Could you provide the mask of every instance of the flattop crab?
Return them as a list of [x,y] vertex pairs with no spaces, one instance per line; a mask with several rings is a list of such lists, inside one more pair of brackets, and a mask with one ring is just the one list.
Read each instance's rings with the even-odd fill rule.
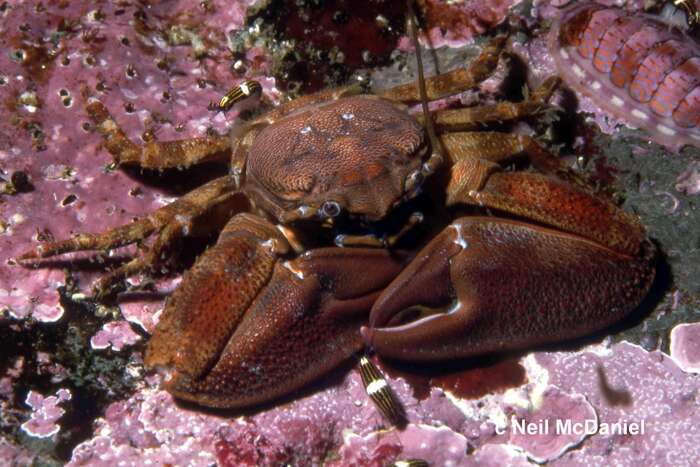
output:
[[[98,235],[80,233],[71,239],[40,244],[19,258],[24,264],[70,251],[110,249],[156,236],[146,252],[105,276],[97,285],[98,294],[122,278],[157,266],[175,239],[224,226],[215,245],[201,255],[170,298],[146,351],[145,365],[165,371],[165,388],[178,397],[206,406],[235,408],[261,404],[292,392],[332,369],[368,344],[382,356],[418,360],[435,360],[508,350],[575,337],[603,328],[631,311],[647,293],[654,275],[654,250],[637,219],[565,178],[570,175],[560,161],[526,135],[473,131],[491,123],[522,118],[542,112],[559,81],[551,78],[525,100],[428,113],[426,103],[474,87],[495,70],[507,40],[497,36],[468,67],[367,95],[357,86],[326,90],[285,103],[249,122],[236,124],[229,135],[137,145],[129,140],[99,100],[91,100],[86,109],[117,164],[153,169],[186,168],[209,161],[230,161],[230,174],[211,181],[142,219]],[[439,235],[404,254],[393,246],[422,216],[415,214],[404,216],[398,228],[387,234],[352,228],[353,222],[377,226],[423,190],[431,192],[456,214],[451,221],[425,213]],[[537,172],[503,171],[505,164],[525,154]],[[240,193],[250,201],[251,213],[233,213]],[[423,115],[410,114],[407,104],[423,102]],[[320,234],[320,226],[330,227],[331,236]]]

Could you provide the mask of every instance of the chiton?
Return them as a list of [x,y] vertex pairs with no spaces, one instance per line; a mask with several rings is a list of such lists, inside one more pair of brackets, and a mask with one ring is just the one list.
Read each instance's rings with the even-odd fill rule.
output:
[[571,7],[566,8],[554,23],[549,38],[549,47],[561,76],[572,89],[587,96],[601,108],[631,126],[645,129],[652,140],[676,149],[688,144],[700,147],[700,44],[686,33],[670,26],[657,17],[643,13],[636,13],[587,2],[575,2]]

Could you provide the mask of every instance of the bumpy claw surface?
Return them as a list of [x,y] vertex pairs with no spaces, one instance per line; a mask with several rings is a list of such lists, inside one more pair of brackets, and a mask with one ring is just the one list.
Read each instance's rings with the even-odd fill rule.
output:
[[372,309],[369,328],[363,328],[364,340],[382,355],[400,359],[426,360],[473,356],[489,352],[510,350],[578,337],[610,325],[635,308],[646,294],[654,277],[653,260],[654,250],[650,243],[644,243],[636,255],[625,254],[572,234],[510,220],[478,218],[459,218],[427,245],[376,301]]
[[239,215],[234,218],[223,232],[216,246],[208,250],[185,276],[183,282],[169,301],[156,331],[149,343],[146,358],[147,366],[161,368],[166,374],[165,387],[174,395],[206,406],[234,408],[253,405],[285,395],[323,375],[362,348],[362,341],[357,331],[381,290],[400,272],[403,262],[384,250],[325,248],[310,251],[293,260],[285,261],[283,255],[289,245],[273,226],[251,215]]

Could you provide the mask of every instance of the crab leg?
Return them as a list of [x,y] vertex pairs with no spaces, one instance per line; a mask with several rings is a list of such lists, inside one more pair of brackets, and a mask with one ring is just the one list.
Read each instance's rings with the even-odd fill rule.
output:
[[25,262],[58,255],[63,253],[88,250],[109,250],[139,241],[157,232],[160,233],[154,244],[144,258],[137,258],[122,266],[100,281],[97,288],[103,290],[115,281],[141,271],[159,261],[164,248],[177,238],[194,234],[195,227],[212,230],[222,223],[208,222],[204,228],[197,225],[198,218],[227,203],[232,201],[236,191],[232,179],[228,177],[222,177],[211,181],[201,187],[186,194],[172,203],[157,210],[145,217],[126,225],[115,228],[101,234],[80,233],[67,240],[44,243],[37,246],[32,250],[20,256],[18,260]]
[[437,131],[442,132],[466,131],[482,129],[485,125],[507,121],[513,121],[544,112],[552,111],[553,107],[547,103],[561,82],[558,77],[550,77],[526,99],[520,102],[501,102],[494,104],[456,109],[449,109],[439,110],[435,112],[434,120]]
[[145,143],[143,146],[136,144],[129,139],[100,101],[92,99],[86,107],[89,117],[104,139],[106,147],[118,165],[132,165],[148,169],[168,169],[175,168],[182,169],[195,165],[207,162],[214,162],[227,163],[230,157],[230,139],[227,135],[196,138],[181,140],[159,142],[155,141]]
[[[645,240],[644,230],[637,219],[618,208],[610,202],[594,196],[580,188],[544,175],[534,173],[508,172],[476,170],[480,176],[473,176],[470,170],[462,172],[454,172],[448,188],[448,204],[462,203],[495,209],[538,222],[593,241],[619,252],[632,255],[639,251],[641,245]],[[476,164],[483,164],[482,159],[470,161]]]
[[148,367],[158,367],[166,372],[166,388],[178,397],[214,407],[241,407],[271,400],[301,387],[330,370],[362,348],[362,343],[357,330],[380,291],[400,272],[402,261],[385,250],[326,248],[310,251],[295,259],[287,260],[290,248],[283,235],[271,224],[253,215],[239,214],[228,223],[215,246],[206,251],[185,275],[182,283],[169,300],[158,327],[150,341],[145,360]]
[[535,168],[542,172],[560,174],[568,172],[567,166],[558,158],[544,149],[537,141],[530,137],[525,135],[495,132],[457,132],[440,135],[440,139],[448,155],[452,160],[456,171],[463,170],[469,170],[475,165],[473,161],[479,159],[500,164],[511,160],[517,156],[526,156]]
[[[507,36],[499,36],[494,39],[485,47],[477,58],[471,62],[467,68],[461,68],[426,79],[425,82],[428,100],[435,100],[462,92],[467,89],[475,87],[490,76],[495,70],[506,42]],[[377,94],[384,98],[393,101],[409,104],[416,103],[421,101],[420,91],[416,82],[412,82],[382,91]]]

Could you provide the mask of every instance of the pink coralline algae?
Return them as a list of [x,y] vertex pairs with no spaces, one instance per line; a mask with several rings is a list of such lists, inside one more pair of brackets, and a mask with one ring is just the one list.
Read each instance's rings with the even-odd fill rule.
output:
[[[491,1],[469,0],[461,2],[447,2],[443,0],[430,0],[422,3],[427,30],[421,38],[421,42],[425,45],[436,48],[447,46],[456,48],[472,42],[475,37],[502,23],[506,18],[510,9],[519,4],[522,0],[497,0]],[[401,40],[399,47],[404,50],[411,49],[410,40],[406,37]]]
[[345,433],[343,446],[340,451],[340,459],[329,464],[338,467],[352,465],[384,465],[397,459],[431,459],[433,465],[462,465],[468,461],[467,450],[467,441],[464,436],[445,426],[435,427],[428,425],[415,425],[411,424],[404,431],[381,432],[374,432],[366,436],[361,437],[353,433]]
[[[358,372],[354,370],[325,388],[256,414],[232,417],[200,413],[176,405],[170,395],[154,388],[146,388],[125,401],[113,403],[95,427],[94,437],[75,448],[71,465],[110,465],[119,461],[206,465],[217,462],[221,465],[332,465],[381,466],[406,458],[423,458],[432,465],[529,465],[533,462],[547,462],[551,465],[639,465],[663,465],[667,458],[675,466],[692,466],[700,453],[700,432],[694,418],[699,406],[695,395],[700,388],[697,378],[680,370],[668,356],[660,352],[647,352],[634,345],[623,343],[608,347],[597,345],[575,352],[535,353],[520,360],[527,371],[528,382],[520,386],[474,399],[461,399],[448,392],[433,388],[428,399],[418,402],[413,396],[413,390],[402,377],[387,379],[406,408],[409,423],[404,430],[390,429],[366,396]],[[615,424],[643,423],[643,432],[616,433]],[[515,422],[534,424],[530,435],[521,435],[514,427]],[[542,420],[549,420],[547,430]]]
[[665,354],[659,351],[647,352],[635,345],[623,343],[609,348],[594,348],[574,354],[565,353],[541,354],[536,357],[538,364],[547,369],[549,382],[567,392],[573,391],[583,394],[596,411],[599,424],[632,423],[644,423],[644,433],[597,433],[585,440],[582,446],[563,455],[561,460],[568,465],[614,464],[623,465],[634,464],[688,466],[695,465],[700,454],[700,428],[697,423],[697,415],[700,403],[697,398],[700,382],[697,378],[684,372]]
[[700,44],[688,35],[661,22],[657,17],[637,12],[632,14],[623,9],[611,8],[592,2],[578,2],[563,11],[552,26],[549,42],[549,47],[559,72],[569,86],[578,92],[586,95],[607,112],[633,126],[644,129],[652,140],[676,149],[686,145],[700,145]]
[[700,373],[700,323],[691,323],[689,324],[682,324],[675,327],[671,333],[671,339],[670,350],[671,356],[682,370],[691,373]]
[[29,391],[26,398],[26,404],[32,408],[30,419],[21,425],[22,430],[30,436],[42,438],[50,437],[59,432],[60,426],[56,423],[66,411],[58,405],[71,399],[71,392],[65,389],[61,389],[53,396],[45,397],[34,391]]
[[114,321],[105,324],[100,331],[91,338],[90,342],[93,349],[105,349],[111,347],[112,350],[118,351],[127,346],[135,344],[141,338],[131,328],[128,322],[124,321]]
[[[0,29],[5,47],[0,55],[0,99],[3,105],[0,121],[0,332],[5,343],[0,361],[0,421],[2,425],[0,465],[13,457],[23,460],[25,452],[17,446],[17,455],[4,454],[28,436],[48,436],[44,443],[77,443],[69,438],[76,433],[73,404],[98,406],[128,385],[129,381],[111,381],[107,375],[127,371],[116,362],[140,362],[140,353],[116,352],[95,349],[89,356],[91,336],[96,348],[108,343],[114,351],[138,338],[123,321],[102,326],[95,321],[119,315],[118,307],[97,304],[86,297],[93,279],[134,252],[69,255],[37,269],[18,267],[12,259],[40,242],[69,237],[76,232],[99,232],[128,222],[167,203],[189,188],[189,178],[171,176],[169,183],[154,184],[152,175],[115,170],[98,134],[92,128],[84,108],[87,98],[94,97],[105,103],[133,141],[140,142],[147,138],[174,139],[201,136],[213,131],[224,133],[239,112],[235,107],[227,114],[211,112],[206,107],[237,83],[247,78],[260,81],[266,99],[275,103],[279,96],[268,70],[269,60],[255,44],[233,62],[229,34],[242,30],[250,1],[212,1],[180,1],[154,4],[146,2],[0,2]],[[164,298],[178,279],[142,280],[135,278],[130,283],[141,288],[118,298],[125,319],[152,331]],[[46,385],[76,385],[72,400],[58,400],[63,395],[43,397]],[[71,428],[59,430],[59,415],[65,408]],[[93,415],[77,420],[90,425]],[[68,307],[76,320],[67,322]],[[45,348],[50,354],[35,352],[33,348]],[[24,186],[10,186],[25,178]],[[21,364],[15,375],[12,364]]]
[[[4,104],[0,121],[0,182],[5,183],[16,173],[27,173],[32,190],[0,194],[0,325],[12,336],[36,320],[44,330],[71,326],[56,289],[65,286],[63,298],[85,307],[84,313],[112,313],[103,328],[101,320],[86,337],[96,349],[89,353],[106,361],[127,355],[137,367],[140,359],[135,329],[120,318],[149,332],[155,327],[164,299],[179,280],[129,279],[135,289],[119,296],[119,311],[85,298],[91,280],[127,255],[109,254],[95,260],[92,255],[74,255],[50,265],[56,268],[22,269],[9,261],[39,241],[66,238],[77,232],[99,232],[125,223],[166,204],[189,187],[180,179],[165,187],[137,173],[115,170],[83,110],[88,97],[98,97],[112,113],[132,140],[187,138],[225,130],[237,113],[215,114],[206,107],[242,79],[259,79],[268,101],[279,99],[266,50],[253,41],[242,56],[230,57],[231,32],[242,31],[249,1],[182,1],[162,3],[88,2],[3,2],[0,27],[9,49],[0,56],[0,87]],[[389,426],[367,396],[357,370],[334,375],[292,397],[254,413],[211,413],[179,404],[158,387],[158,376],[147,377],[120,400],[103,405],[90,435],[74,448],[69,465],[282,465],[385,465],[401,459],[421,457],[433,465],[526,465],[545,460],[551,465],[655,464],[693,465],[699,456],[697,376],[680,370],[681,356],[693,360],[690,333],[678,333],[671,344],[676,363],[661,352],[648,352],[630,344],[589,347],[577,352],[534,353],[518,361],[527,372],[507,387],[487,390],[469,399],[435,386],[419,399],[405,377],[388,377],[389,383],[405,406],[409,423],[403,432]],[[16,444],[26,435],[53,440],[71,430],[61,428],[79,394],[65,390],[18,392],[33,367],[46,372],[43,382],[65,387],[71,370],[56,362],[57,355],[33,353],[16,357],[0,380],[0,422],[19,405],[25,411],[15,427],[22,435],[0,439],[0,460],[26,466],[35,454]],[[509,9],[520,1],[494,2],[428,2],[433,26],[428,35],[435,45],[457,46],[504,20]],[[602,423],[646,420],[644,435],[546,434],[526,438],[512,432],[512,417],[525,421],[595,419]],[[537,73],[554,74],[553,64],[546,64],[544,39],[540,40],[540,54],[530,64]]]
[[506,412],[512,411],[509,428],[510,434],[509,443],[517,447],[538,463],[547,462],[558,458],[565,452],[581,443],[587,437],[586,424],[596,427],[597,417],[594,409],[582,394],[566,394],[554,385],[546,388],[538,399],[538,407],[534,409],[530,406],[524,408],[516,406]]
[[[267,99],[274,102],[278,96],[273,79],[266,76],[267,62],[260,59],[259,49],[251,48],[251,60],[241,56],[239,71],[232,69],[227,33],[242,28],[248,2],[178,2],[153,6],[104,2],[3,3],[2,28],[8,49],[0,57],[0,82],[5,110],[0,125],[0,176],[5,180],[18,171],[27,175],[34,189],[2,197],[13,201],[0,203],[0,308],[18,320],[31,315],[39,321],[56,321],[63,313],[55,290],[66,282],[58,262],[59,269],[24,269],[13,265],[11,259],[33,246],[33,242],[65,238],[77,232],[98,232],[152,211],[175,198],[180,186],[166,186],[167,191],[142,184],[130,174],[109,168],[110,158],[91,127],[84,109],[87,97],[97,97],[108,107],[133,141],[140,141],[149,134],[159,139],[176,139],[203,135],[208,131],[225,132],[236,111],[226,114],[209,112],[206,107],[242,79],[259,79]],[[94,267],[75,272],[74,277],[86,290],[95,276]],[[119,261],[119,256],[107,258],[106,262]],[[73,255],[82,261],[85,255]]]

